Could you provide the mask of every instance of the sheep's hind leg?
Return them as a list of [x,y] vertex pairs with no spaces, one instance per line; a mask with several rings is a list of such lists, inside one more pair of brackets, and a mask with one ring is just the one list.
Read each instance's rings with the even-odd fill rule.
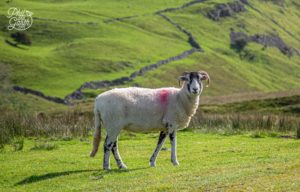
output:
[[118,149],[118,138],[114,143],[112,148],[112,152],[119,168],[120,169],[127,169],[127,167],[123,162],[120,156]]
[[167,134],[166,132],[162,131],[161,130],[158,142],[155,150],[152,155],[150,159],[150,165],[151,167],[155,167],[156,165],[156,160],[157,156],[163,145],[165,141]]
[[110,170],[110,151],[112,150],[114,143],[115,142],[110,141],[109,137],[107,135],[105,140],[104,147],[104,156],[103,165],[103,169],[108,170]]
[[173,132],[169,134],[169,136],[171,144],[171,161],[175,166],[179,165],[179,163],[177,159],[176,150],[176,131],[173,131]]

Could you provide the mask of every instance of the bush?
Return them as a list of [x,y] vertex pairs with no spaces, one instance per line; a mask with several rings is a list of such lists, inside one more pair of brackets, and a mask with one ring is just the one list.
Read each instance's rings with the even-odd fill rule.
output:
[[246,38],[244,37],[241,37],[234,39],[231,44],[231,48],[232,48],[238,51],[239,52],[241,52],[246,47],[248,42]]
[[17,44],[19,43],[25,45],[31,45],[31,39],[26,33],[22,32],[15,32],[17,33],[12,33],[11,36]]

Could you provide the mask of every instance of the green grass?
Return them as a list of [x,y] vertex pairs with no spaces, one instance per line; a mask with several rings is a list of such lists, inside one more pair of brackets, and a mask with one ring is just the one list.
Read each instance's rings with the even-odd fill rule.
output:
[[[121,138],[119,145],[121,154],[128,167],[128,171],[119,171],[112,158],[112,171],[105,171],[101,170],[103,153],[101,149],[95,159],[87,157],[91,147],[91,140],[48,141],[57,147],[52,150],[33,150],[32,147],[39,141],[25,139],[23,151],[12,152],[9,146],[1,153],[0,160],[1,169],[0,182],[1,191],[107,191],[151,191],[205,191],[209,190],[216,191],[224,190],[235,191],[247,191],[251,190],[258,191],[296,191],[300,188],[299,181],[300,162],[298,152],[300,148],[300,140],[264,136],[248,135],[223,136],[219,135],[187,132],[178,132],[178,157],[181,165],[175,168],[170,161],[170,151],[161,151],[157,161],[157,167],[151,169],[148,164],[149,158],[155,146],[158,135],[154,134],[131,136],[124,134]],[[169,141],[165,144],[169,149]]]
[[[111,160],[113,171],[102,171],[102,140],[99,154],[93,159],[88,157],[92,142],[91,138],[71,139],[72,134],[60,135],[64,139],[14,137],[0,152],[0,191],[297,191],[300,187],[300,161],[299,157],[300,141],[288,136],[280,138],[281,133],[273,133],[274,129],[243,133],[250,130],[235,130],[236,119],[232,119],[232,124],[213,128],[207,127],[199,131],[183,131],[178,133],[178,151],[179,167],[172,166],[170,159],[170,151],[161,151],[155,168],[149,168],[149,158],[156,145],[158,134],[137,134],[136,136],[125,133],[121,135],[119,146],[122,157],[129,169],[125,171],[119,171],[113,159]],[[190,0],[146,1],[113,0],[109,1],[89,0],[85,1],[73,0],[54,1],[28,0],[14,0],[9,4],[4,1],[0,1],[0,109],[5,112],[28,112],[36,116],[41,112],[52,115],[65,115],[61,111],[76,110],[76,106],[69,107],[49,102],[34,96],[11,92],[11,84],[23,86],[41,91],[48,95],[63,97],[76,89],[85,81],[100,80],[109,80],[128,75],[144,66],[179,54],[191,48],[187,41],[188,36],[153,12],[170,7],[179,7]],[[122,86],[140,85],[145,87],[178,86],[177,78],[183,71],[198,70],[208,70],[212,80],[211,86],[203,91],[203,96],[210,98],[227,95],[220,103],[214,103],[200,106],[209,120],[220,122],[218,117],[226,120],[228,112],[235,113],[276,113],[279,117],[283,113],[291,113],[295,121],[299,118],[299,93],[287,94],[282,98],[268,97],[262,100],[243,99],[233,99],[229,96],[236,93],[283,91],[300,87],[300,63],[299,56],[287,57],[275,48],[262,49],[261,45],[249,43],[244,51],[254,58],[244,57],[230,48],[230,28],[250,34],[277,34],[289,45],[300,50],[299,13],[300,4],[295,0],[284,0],[284,6],[280,6],[269,0],[248,0],[255,8],[246,7],[247,11],[215,22],[205,17],[206,11],[216,4],[229,2],[233,0],[212,0],[173,12],[164,14],[193,34],[203,49],[204,53],[195,53],[180,61],[172,62],[146,74]],[[12,6],[34,12],[34,24],[27,32],[32,39],[32,46],[17,48],[4,43],[12,32],[5,30],[8,23],[7,10]],[[93,98],[105,89],[99,90],[83,90],[87,98],[79,104],[77,111],[88,114],[92,113]],[[83,119],[80,115],[74,117],[79,127],[89,127],[90,118]],[[113,18],[139,15],[123,22],[106,23],[105,21]],[[282,131],[293,131],[298,127],[291,127],[287,117]],[[63,126],[54,121],[50,125],[59,128]],[[164,146],[170,148],[168,141]],[[41,130],[47,126],[41,124]],[[72,127],[73,120],[69,126],[76,132]],[[275,24],[271,19],[275,20],[279,25]],[[215,131],[220,134],[210,134]],[[198,121],[203,124],[204,119]]]
[[[140,4],[127,2],[111,2],[108,5],[104,0],[102,3],[98,1],[91,1],[83,3],[78,2],[48,3],[21,1],[12,4],[18,7],[23,7],[35,13],[34,25],[27,31],[32,38],[32,46],[24,49],[19,49],[11,46],[5,43],[0,44],[1,57],[0,61],[11,64],[14,71],[11,77],[13,83],[43,91],[45,94],[63,97],[75,90],[85,81],[113,79],[127,75],[146,65],[178,54],[190,48],[188,44],[182,37],[183,36],[180,32],[176,31],[168,33],[173,26],[165,22],[163,22],[155,27],[159,32],[165,35],[155,33],[134,25],[123,23],[113,23],[107,24],[102,21],[110,17],[123,16],[117,13],[126,13],[124,7],[130,6],[131,14],[144,14],[168,6],[178,6],[184,2],[177,1],[165,3],[157,3],[150,8],[143,12],[141,8],[148,5],[144,2]],[[5,16],[8,8],[13,5],[6,5],[0,10],[1,18],[1,25],[6,26],[8,21]],[[4,29],[1,32],[0,39],[3,43],[5,39],[9,39],[9,32]],[[84,14],[87,12],[95,12],[106,15],[104,12],[109,12],[105,18],[103,16]],[[153,16],[148,20],[154,20],[151,26],[155,25],[158,16]],[[80,22],[76,24],[63,23],[70,21]],[[51,19],[45,21],[36,18]],[[172,49],[163,49],[166,47],[172,47]],[[123,11],[116,11],[119,7]],[[87,22],[91,22],[96,24],[87,24]],[[109,10],[106,6],[111,6]],[[138,12],[132,10],[136,8]],[[19,55],[15,58],[13,55]],[[114,4],[119,6],[113,7]]]
[[267,113],[284,113],[299,114],[300,112],[300,97],[299,95],[295,95],[293,96],[278,98],[266,99],[252,100],[240,102],[231,103],[223,104],[206,104],[202,105],[201,109],[205,112],[212,113],[210,112],[219,113],[239,113],[243,112],[250,113],[248,112],[256,113],[260,112]]
[[[204,10],[211,7],[211,2],[207,2],[203,4],[198,4],[182,11],[168,14],[173,20],[191,32],[200,43],[206,52],[202,55],[196,58],[191,57],[186,60],[179,61],[187,70],[192,65],[197,65],[199,69],[207,69],[210,73],[214,84],[212,87],[211,95],[223,95],[229,93],[243,92],[251,90],[262,91],[273,91],[299,87],[298,80],[300,76],[294,72],[300,70],[299,60],[297,56],[290,58],[284,55],[276,48],[268,48],[262,51],[262,45],[251,43],[246,47],[246,51],[254,55],[256,59],[250,60],[246,58],[242,58],[233,50],[229,48],[230,44],[229,34],[232,27],[237,31],[243,31],[249,34],[263,33],[267,34],[271,32],[277,33],[287,42],[299,42],[290,36],[268,19],[247,7],[247,12],[238,14],[234,17],[221,19],[219,22],[214,22],[207,18]],[[261,2],[255,4],[257,9],[268,10],[273,10],[265,7],[269,5]],[[293,31],[296,35],[300,33],[287,25],[285,29]],[[299,49],[299,43],[287,43],[290,45]],[[292,74],[285,81],[281,81],[285,74]],[[293,22],[299,20],[299,17],[290,16]],[[281,19],[290,22],[287,16],[280,16]],[[245,25],[245,29],[237,27],[241,22]],[[293,6],[288,5],[286,9],[294,10]]]
[[[12,47],[6,44],[1,44],[0,50],[3,54],[1,59],[5,63],[10,63],[14,71],[11,77],[14,84],[24,86],[43,91],[45,94],[63,97],[75,90],[85,81],[112,79],[127,75],[147,64],[155,62],[178,54],[190,48],[187,43],[176,39],[164,36],[159,36],[154,33],[147,32],[135,27],[123,24],[123,27],[115,27],[114,24],[98,24],[101,26],[80,26],[66,25],[58,29],[56,24],[50,24],[47,34],[43,31],[41,36],[35,35],[35,33],[40,33],[38,28],[39,22],[38,20],[35,25],[37,29],[32,27],[33,45],[25,50]],[[166,46],[173,48],[170,50],[162,51],[160,46]],[[52,38],[46,34],[52,35],[58,32],[59,36]],[[34,44],[35,38],[42,38],[35,41],[43,44]],[[80,34],[76,34],[76,30],[80,31]],[[145,47],[139,47],[142,43]],[[12,55],[18,55],[18,57],[12,57]],[[157,44],[162,41],[164,44]],[[103,30],[98,30],[98,28],[103,28]],[[93,32],[93,36],[88,34]],[[0,39],[4,42],[4,37]],[[49,38],[52,42],[47,42]],[[80,38],[75,36],[83,36]]]
[[[191,48],[187,41],[187,36],[159,16],[152,14],[158,10],[183,5],[187,0],[158,1],[154,3],[150,1],[99,1],[93,0],[83,1],[37,1],[17,0],[10,3],[0,2],[0,25],[4,27],[0,31],[0,50],[1,54],[0,61],[10,65],[12,69],[11,80],[15,84],[42,91],[48,95],[63,97],[76,89],[85,81],[100,80],[109,80],[126,76],[144,66],[180,53]],[[249,0],[255,9],[246,6],[247,11],[230,17],[222,18],[218,23],[205,17],[206,11],[219,3],[229,2],[231,0],[213,0],[191,6],[181,10],[165,14],[177,23],[193,34],[193,35],[206,52],[192,54],[186,59],[171,63],[145,75],[126,85],[138,84],[147,87],[154,87],[176,85],[176,77],[184,70],[207,70],[212,78],[213,85],[207,95],[225,95],[236,93],[254,91],[271,91],[286,90],[299,87],[300,69],[299,56],[288,58],[275,48],[268,48],[263,51],[261,45],[250,43],[246,48],[247,53],[254,55],[254,59],[243,58],[230,47],[229,33],[231,28],[251,34],[258,33],[262,34],[277,33],[289,45],[300,50],[299,41],[299,28],[296,24],[299,19],[298,8],[299,4],[294,0],[286,0],[283,7],[268,1]],[[6,16],[8,8],[13,6],[23,8],[34,12],[34,24],[27,32],[32,38],[32,46],[22,49],[16,48],[4,43],[11,33],[5,29],[8,22]],[[105,23],[105,20],[118,17],[132,16],[134,14],[139,16],[121,22]],[[283,28],[292,33],[295,37],[287,33]],[[279,26],[270,20],[275,19]],[[244,28],[239,27],[242,23]]]
[[52,113],[53,112],[64,111],[68,109],[68,107],[64,105],[60,104],[57,104],[46,100],[39,97],[28,94],[19,93],[12,90],[12,85],[10,81],[10,75],[11,75],[10,71],[12,70],[9,66],[4,64],[0,62],[0,109],[3,113],[4,114],[8,111],[22,114],[27,113],[36,114],[40,112],[48,112]]

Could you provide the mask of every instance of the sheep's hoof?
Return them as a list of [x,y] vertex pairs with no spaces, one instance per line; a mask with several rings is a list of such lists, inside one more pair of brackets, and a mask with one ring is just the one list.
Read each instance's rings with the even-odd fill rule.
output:
[[112,169],[108,166],[109,167],[103,167],[104,170],[109,171]]
[[179,166],[179,162],[177,161],[172,161],[172,164],[175,166]]
[[128,169],[126,168],[128,167],[124,164],[123,163],[120,167],[119,165],[119,169],[124,170]]
[[155,167],[156,165],[156,163],[154,162],[150,162],[150,167]]
[[93,151],[95,150],[91,151],[90,156],[90,157],[94,157],[96,155],[97,151]]

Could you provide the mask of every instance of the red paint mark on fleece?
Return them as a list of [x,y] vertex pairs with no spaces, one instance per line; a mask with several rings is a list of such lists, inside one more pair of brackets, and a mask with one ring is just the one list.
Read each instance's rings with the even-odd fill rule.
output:
[[168,90],[163,90],[159,91],[159,98],[160,104],[164,106],[165,107],[166,106],[168,102],[169,92]]

